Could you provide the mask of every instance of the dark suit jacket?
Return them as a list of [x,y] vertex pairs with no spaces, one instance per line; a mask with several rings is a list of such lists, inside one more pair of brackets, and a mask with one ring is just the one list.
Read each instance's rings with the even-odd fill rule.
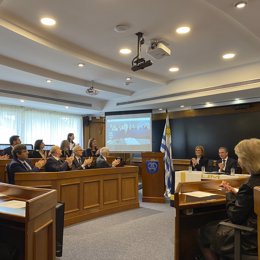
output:
[[[228,161],[227,159],[224,173],[230,175],[231,168],[234,168],[236,173],[240,173],[238,171],[237,161],[235,159],[228,157]],[[219,170],[218,164],[221,163],[222,163],[222,159],[221,159],[217,161],[217,170]]]
[[7,166],[8,180],[9,183],[14,184],[15,174],[17,172],[36,172],[40,171],[40,169],[36,167],[32,166],[31,162],[28,160],[25,161],[31,166],[32,170],[27,169],[19,160],[13,159],[9,165]]
[[70,150],[62,150],[62,156],[60,157],[70,157],[72,153],[72,151]]
[[85,159],[84,157],[81,157],[81,164],[79,163],[76,157],[75,156],[72,164],[72,170],[77,170],[88,169],[92,167],[85,166],[85,168],[82,167],[82,165]]
[[93,150],[92,152],[91,148],[87,148],[84,153],[84,156],[87,157],[97,157],[100,155],[96,155],[97,150]]
[[45,165],[45,170],[46,172],[50,172],[67,171],[71,169],[68,166],[67,162],[62,160],[61,159],[57,161],[53,156],[50,156],[47,160],[46,164]]
[[208,159],[204,157],[201,157],[199,161],[199,164],[195,165],[195,166],[194,168],[192,164],[192,160],[190,161],[190,165],[192,165],[192,169],[194,170],[201,171],[201,167],[204,166],[206,170],[208,167]]
[[9,158],[13,158],[12,153],[13,147],[10,146],[10,147],[5,148],[2,153],[2,155],[9,155]]
[[30,158],[43,158],[39,152],[38,150],[34,150],[30,152],[29,155]]
[[107,161],[106,161],[102,155],[100,155],[96,160],[96,168],[109,168],[111,167]]

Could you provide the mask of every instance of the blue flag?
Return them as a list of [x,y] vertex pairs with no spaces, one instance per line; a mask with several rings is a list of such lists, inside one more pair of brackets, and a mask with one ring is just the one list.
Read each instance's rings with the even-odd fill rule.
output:
[[171,139],[171,131],[170,126],[168,112],[167,114],[166,121],[162,138],[160,150],[163,154],[164,153],[165,173],[165,182],[166,190],[165,194],[166,196],[170,196],[171,195],[172,179],[172,175],[173,167],[172,158]]

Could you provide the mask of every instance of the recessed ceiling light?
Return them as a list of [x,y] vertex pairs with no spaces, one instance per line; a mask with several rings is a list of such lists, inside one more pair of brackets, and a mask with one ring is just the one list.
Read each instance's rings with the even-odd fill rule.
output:
[[131,50],[127,48],[123,48],[122,50],[121,48],[119,52],[122,54],[126,55],[131,53],[132,51]]
[[239,9],[240,9],[244,8],[247,4],[247,2],[245,1],[241,1],[236,3],[235,4],[234,6]]
[[225,59],[231,59],[235,57],[237,55],[234,53],[227,53],[222,56],[224,60]]
[[69,106],[65,106],[66,109],[69,109]]
[[84,67],[86,65],[84,63],[80,63],[79,62],[78,67]]
[[160,108],[157,110],[161,111],[164,109]]
[[54,19],[47,17],[43,17],[45,18],[41,18],[41,20],[40,20],[43,25],[49,26],[53,26],[57,23],[56,22]]
[[45,81],[48,83],[49,83],[53,82],[49,79]]
[[191,27],[185,26],[181,27],[180,27],[176,29],[176,32],[179,34],[184,34],[189,33],[191,29],[189,28]]
[[123,32],[127,31],[130,27],[129,25],[125,24],[120,24],[122,25],[118,25],[114,27],[114,31],[117,32]]
[[175,72],[179,71],[179,68],[177,67],[172,67],[168,70],[171,72]]
[[127,77],[126,80],[127,81],[131,81],[131,77]]
[[180,108],[184,108],[184,105],[181,105]]
[[240,98],[235,98],[235,101],[240,101]]
[[22,98],[20,101],[21,103],[25,102]]

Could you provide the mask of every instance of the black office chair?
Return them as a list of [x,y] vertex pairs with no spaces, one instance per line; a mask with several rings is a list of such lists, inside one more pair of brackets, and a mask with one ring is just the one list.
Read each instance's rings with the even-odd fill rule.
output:
[[61,257],[62,255],[63,243],[63,239],[64,221],[64,203],[60,202],[58,202],[56,206],[56,255],[57,257]]
[[228,222],[220,222],[221,225],[227,226],[233,228],[234,228],[235,233],[234,242],[234,256],[233,254],[231,255],[221,256],[220,260],[258,260],[258,256],[249,255],[241,254],[241,231],[252,232],[256,231],[252,228],[240,225],[235,224]]

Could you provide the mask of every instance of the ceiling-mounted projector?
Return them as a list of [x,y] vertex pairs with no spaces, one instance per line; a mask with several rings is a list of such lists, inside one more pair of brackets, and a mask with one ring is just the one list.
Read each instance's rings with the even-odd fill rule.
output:
[[157,42],[156,41],[152,42],[147,51],[147,53],[151,56],[156,59],[160,59],[166,56],[170,56],[171,55],[171,51],[166,45],[161,42]]

